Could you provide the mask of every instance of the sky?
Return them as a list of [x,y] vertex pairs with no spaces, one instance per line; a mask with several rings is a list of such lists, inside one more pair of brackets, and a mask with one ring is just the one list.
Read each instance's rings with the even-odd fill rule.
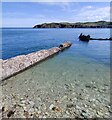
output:
[[2,27],[32,27],[37,24],[55,22],[73,22],[71,23],[78,22],[84,22],[99,21],[103,20],[108,21],[110,20],[110,3],[108,2],[3,2],[2,5]]

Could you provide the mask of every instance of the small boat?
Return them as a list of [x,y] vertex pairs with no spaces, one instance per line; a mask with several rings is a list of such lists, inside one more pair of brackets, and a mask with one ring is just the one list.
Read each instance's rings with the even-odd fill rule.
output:
[[79,37],[80,40],[82,41],[89,42],[90,38],[90,35],[86,35],[88,36],[82,34],[82,32]]

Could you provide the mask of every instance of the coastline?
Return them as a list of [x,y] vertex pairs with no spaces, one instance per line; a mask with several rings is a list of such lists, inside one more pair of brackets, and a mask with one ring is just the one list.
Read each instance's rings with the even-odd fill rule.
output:
[[[97,69],[98,71],[96,71],[95,76],[91,74],[87,74],[88,78],[90,78],[87,83],[85,76],[87,76],[80,71],[87,70],[83,64],[81,65],[81,69],[73,74],[71,74],[72,68],[71,66],[71,71],[67,71],[67,68],[66,70],[61,72],[61,70],[56,68],[62,68],[63,65],[61,61],[62,66],[61,66],[56,63],[60,62],[58,58],[59,58],[61,54],[59,54],[59,55],[41,64],[37,65],[32,68],[25,71],[18,75],[14,76],[3,82],[2,87],[3,85],[3,105],[4,109],[3,114],[3,118],[7,118],[10,112],[15,113],[10,115],[10,118],[55,118],[53,117],[60,118],[77,118],[75,119],[82,118],[109,118],[110,116],[109,112],[111,111],[110,102],[110,92],[109,90],[110,86],[109,79],[104,79],[106,78],[101,77],[98,79],[94,78],[94,77],[99,75],[99,72],[103,72],[104,68],[101,64],[100,66],[92,64],[86,64],[86,67],[89,66],[93,69],[89,69],[89,71],[93,71]],[[73,67],[77,70],[78,66],[74,65]],[[53,68],[52,64],[56,64],[57,65]],[[63,60],[65,60],[66,61],[64,57]],[[109,75],[109,71],[108,74],[105,75]],[[75,64],[79,63],[75,61],[77,63]],[[51,62],[54,61],[53,63]]]
[[65,22],[55,23],[57,22],[47,23],[38,24],[34,26],[32,27],[34,28],[112,28],[112,22],[102,21],[99,21],[95,22],[81,22],[73,23]]
[[[71,48],[65,52],[63,52],[52,59],[52,58],[46,61],[41,64],[38,64],[31,68],[19,74],[15,75],[7,80],[3,81],[3,98],[2,96],[3,102],[3,117],[6,119],[10,114],[10,118],[52,118],[56,117],[59,118],[98,118],[109,118],[110,107],[110,103],[109,78],[109,68],[104,66],[101,64],[92,61],[92,59],[89,60],[81,58],[83,56],[78,56],[81,51],[84,56],[88,55],[88,58],[90,57],[89,55],[93,55],[93,59],[95,57],[97,58],[99,54],[104,53],[102,54],[108,53],[107,47],[103,49],[99,47],[101,46],[105,47],[105,43],[101,42],[92,42],[92,41],[88,44],[78,41],[74,42],[74,38],[78,38],[74,34],[78,35],[80,32],[72,31],[73,35],[69,33],[71,31],[67,30],[68,31],[60,35],[65,37],[66,39],[62,38],[63,42],[67,40],[69,36],[74,36],[69,39],[73,44]],[[55,46],[59,46],[58,45],[62,39],[56,35],[55,39],[57,40],[57,45],[55,42]],[[89,44],[91,49],[86,49]],[[50,37],[52,37],[50,32],[48,31]],[[38,28],[35,35],[36,37],[37,35]],[[96,36],[98,37],[99,35],[97,32]],[[96,52],[92,54],[94,49]],[[89,50],[90,54],[86,54]],[[25,42],[30,43],[29,40]],[[50,44],[51,47],[54,44]],[[46,34],[43,36],[47,37]],[[59,30],[58,34],[61,32]],[[51,38],[52,42],[54,40]],[[13,113],[15,114],[11,114],[8,113]],[[55,32],[56,34],[58,30]],[[34,45],[37,41],[35,41]],[[36,47],[38,46],[36,43]],[[98,52],[102,52],[98,54]],[[98,57],[98,61],[100,60]],[[85,31],[88,33],[90,32]],[[41,40],[43,39],[38,38]],[[105,34],[105,29],[104,32]],[[50,38],[45,38],[48,39]]]
[[40,119],[66,119],[87,120],[91,119],[95,120],[106,119],[111,119],[112,108],[111,101],[111,72],[110,45],[112,40],[112,36],[110,32],[112,28],[112,23],[110,13],[110,8],[112,7],[109,2],[79,2],[69,2],[68,0],[59,2],[56,0],[50,0],[50,2],[46,2],[46,0],[38,2],[34,2],[29,0],[29,2],[6,2],[2,4],[2,9],[1,13],[3,13],[0,26],[1,35],[0,64],[0,118],[4,120],[7,119],[11,120],[16,119],[23,119],[27,120],[33,118],[33,120]]

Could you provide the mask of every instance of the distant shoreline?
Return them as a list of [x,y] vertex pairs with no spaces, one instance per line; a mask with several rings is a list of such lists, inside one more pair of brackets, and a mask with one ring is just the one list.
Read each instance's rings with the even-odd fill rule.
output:
[[58,23],[54,22],[50,23],[44,23],[35,25],[32,27],[33,26],[23,27],[25,26],[21,27],[23,26],[18,27],[14,26],[15,27],[0,27],[0,29],[27,29],[38,28],[40,29],[43,28],[41,29],[45,28],[43,29],[47,28],[45,29],[51,28],[49,29],[54,28],[52,29],[56,28],[54,29],[58,28],[56,29],[63,28],[70,28],[68,29],[72,28],[70,29],[75,28],[98,28],[96,29],[101,28],[112,28],[112,22],[102,21],[98,21],[96,22],[79,22],[75,23],[63,22]]
[[112,28],[112,22],[102,21],[99,21],[95,22],[85,22],[81,23],[83,22],[71,23],[66,22],[54,23],[47,23],[39,24],[32,27],[35,28]]

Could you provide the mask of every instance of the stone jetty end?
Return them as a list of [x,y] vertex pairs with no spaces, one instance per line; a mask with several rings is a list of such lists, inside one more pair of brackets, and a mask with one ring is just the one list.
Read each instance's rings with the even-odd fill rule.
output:
[[42,50],[35,52],[25,55],[22,55],[18,56],[5,60],[0,59],[1,71],[2,75],[1,76],[0,81],[4,80],[12,76],[17,74],[17,73],[21,72],[30,67],[50,57],[63,50],[71,46],[72,44],[69,42],[64,42],[66,43],[62,43],[59,47],[54,47],[47,50]]

